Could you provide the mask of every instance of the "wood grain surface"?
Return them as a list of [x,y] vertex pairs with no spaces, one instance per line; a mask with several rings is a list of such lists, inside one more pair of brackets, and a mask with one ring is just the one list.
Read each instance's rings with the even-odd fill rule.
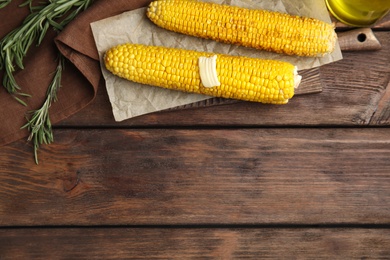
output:
[[[84,110],[54,126],[54,144],[42,146],[39,153],[40,165],[34,163],[31,144],[21,140],[0,148],[0,259],[204,259],[390,259],[390,29],[388,16],[374,27],[374,32],[383,47],[380,51],[343,52],[344,60],[320,67],[322,93],[297,95],[285,106],[273,106],[246,102],[171,110],[145,115],[121,122],[115,122],[104,86],[100,87],[96,100]],[[352,28],[337,23],[337,31],[346,31]]]
[[43,229],[6,229],[0,230],[0,260],[17,259],[388,259],[389,253],[390,235],[389,230],[384,231],[375,229],[329,229],[299,228],[295,229],[273,228],[257,229],[191,228],[187,229],[179,228],[103,228],[97,229],[91,228]]
[[0,150],[0,169],[4,169],[0,177],[0,226],[68,225],[160,225],[211,224],[390,224],[390,131],[385,128],[338,129],[294,128],[269,128],[263,129],[193,129],[97,130],[56,130],[56,143],[41,149],[39,166],[27,159],[31,154],[24,141],[17,142]]

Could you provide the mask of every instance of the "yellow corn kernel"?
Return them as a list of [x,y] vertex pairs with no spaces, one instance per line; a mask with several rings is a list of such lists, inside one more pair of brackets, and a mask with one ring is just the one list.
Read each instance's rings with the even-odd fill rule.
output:
[[234,6],[223,5],[193,0],[156,0],[151,3],[147,10],[147,15],[152,22],[165,29],[193,36],[210,39],[221,42],[227,43],[290,55],[307,56],[321,56],[334,50],[337,36],[333,25],[316,19],[263,10],[255,10],[242,8]]
[[[300,78],[297,74],[296,67],[287,62],[226,55],[203,52],[163,47],[134,44],[124,44],[112,48],[107,51],[104,57],[105,68],[113,74],[131,81],[154,86],[219,97],[266,103],[279,104],[285,104],[294,94],[294,88],[299,84]],[[202,83],[199,68],[198,61],[200,57],[211,57],[215,55],[217,56],[216,74],[221,85],[213,87],[205,87]],[[142,58],[148,55],[154,61],[161,60],[165,60],[165,66],[154,66],[151,63],[151,70],[143,68],[148,66],[149,60]],[[122,64],[111,62],[121,56],[135,57],[123,61]],[[244,64],[241,66],[231,66],[231,64]],[[124,71],[131,71],[132,73],[122,72]],[[282,93],[280,96],[275,93]],[[123,69],[125,67],[130,69]]]

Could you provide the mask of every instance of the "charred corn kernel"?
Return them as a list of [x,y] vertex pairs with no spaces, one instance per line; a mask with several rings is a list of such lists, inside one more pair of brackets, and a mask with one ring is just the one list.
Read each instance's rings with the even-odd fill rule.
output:
[[156,0],[151,3],[147,10],[147,15],[152,22],[163,28],[180,33],[210,39],[221,42],[233,44],[269,51],[291,55],[306,56],[321,56],[334,50],[337,36],[333,25],[313,18],[301,17],[275,12],[263,10],[255,10],[219,4],[202,2],[194,0]]
[[[104,56],[104,62],[107,70],[118,76],[134,82],[171,89],[219,97],[274,104],[285,104],[294,94],[294,88],[298,86],[300,79],[295,66],[287,62],[226,55],[180,49],[134,44],[124,44],[109,49]],[[156,66],[154,70],[144,70],[144,66],[152,61],[165,60],[165,66],[160,67]],[[212,70],[204,73],[211,77],[209,81],[214,83],[216,79],[219,83],[206,87],[200,74],[202,69]],[[120,65],[114,61],[121,55],[127,55],[135,58],[126,60]],[[211,58],[213,66],[201,66],[200,62],[201,58]],[[125,65],[134,73],[126,73],[123,69]],[[149,55],[150,60],[141,58]]]

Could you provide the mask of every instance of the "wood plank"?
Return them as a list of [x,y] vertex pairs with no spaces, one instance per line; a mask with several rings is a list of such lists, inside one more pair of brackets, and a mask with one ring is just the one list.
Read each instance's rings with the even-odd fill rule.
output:
[[389,83],[384,94],[378,103],[378,106],[370,122],[371,125],[390,125],[390,83]]
[[160,129],[129,130],[123,129],[55,130],[56,143],[41,148],[39,165],[34,164],[30,147],[21,141],[3,147],[0,151],[0,226],[68,225],[191,224],[267,224],[292,223],[296,224],[359,223],[390,224],[390,132],[388,128],[304,129],[267,128],[261,129]]
[[9,259],[148,259],[233,259],[239,258],[256,259],[388,259],[390,255],[390,229],[345,229],[341,228],[333,229],[280,229],[274,228],[250,229],[170,228],[93,228],[45,229],[33,228],[35,229],[0,229],[0,258],[4,260]]
[[[298,126],[307,125],[378,125],[378,121],[370,119],[376,110],[390,80],[390,32],[375,32],[383,47],[381,51],[353,52],[345,52],[343,60],[321,67],[321,79],[325,85],[321,93],[298,96],[294,97],[287,105],[277,106],[246,102],[241,102],[228,105],[189,109],[177,111],[164,111],[134,118],[118,123],[114,121],[107,95],[103,86],[99,89],[98,96],[94,102],[82,111],[58,124],[58,126],[126,126],[136,127],[143,126],[174,126],[197,125],[265,125],[269,126],[280,125],[294,125]],[[379,123],[389,125],[388,120]],[[389,111],[390,107],[386,106],[385,110]]]

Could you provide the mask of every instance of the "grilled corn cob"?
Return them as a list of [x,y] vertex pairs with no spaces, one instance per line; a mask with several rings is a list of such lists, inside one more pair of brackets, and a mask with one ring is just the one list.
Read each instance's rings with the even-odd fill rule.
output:
[[211,96],[275,104],[285,104],[294,94],[294,88],[301,82],[295,66],[286,62],[225,55],[164,47],[150,46],[135,44],[123,44],[109,49],[104,56],[104,62],[107,69],[115,75],[139,83],[187,92],[203,94]]
[[194,0],[156,0],[151,3],[147,10],[147,15],[149,19],[157,25],[163,28],[180,33],[210,39],[221,42],[239,45],[269,51],[291,55],[306,56],[322,56],[333,51],[334,49],[337,36],[332,25],[316,19],[263,10],[254,10],[219,4],[202,2]]

